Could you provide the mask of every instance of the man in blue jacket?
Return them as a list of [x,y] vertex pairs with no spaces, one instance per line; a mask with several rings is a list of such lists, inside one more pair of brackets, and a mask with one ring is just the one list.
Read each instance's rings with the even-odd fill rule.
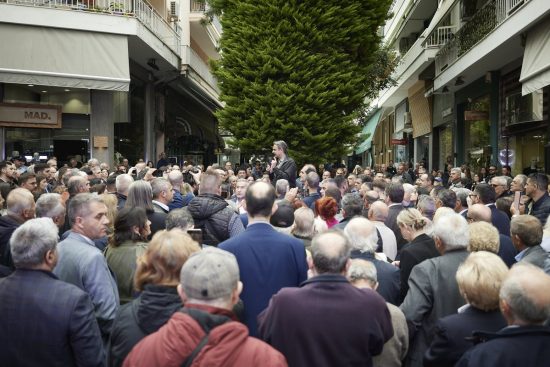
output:
[[245,199],[249,222],[245,232],[220,244],[218,247],[232,253],[236,256],[241,275],[241,280],[244,286],[241,298],[244,304],[244,320],[249,329],[251,336],[257,336],[257,315],[266,308],[271,297],[283,287],[296,287],[307,278],[307,267],[305,249],[302,241],[290,236],[277,232],[269,223],[270,217],[278,209],[275,200],[275,191],[272,185],[264,182],[255,182],[249,186],[246,192]]

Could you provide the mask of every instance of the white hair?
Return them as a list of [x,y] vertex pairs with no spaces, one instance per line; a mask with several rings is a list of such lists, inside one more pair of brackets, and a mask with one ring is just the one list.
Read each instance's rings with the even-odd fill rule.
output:
[[461,215],[454,213],[448,213],[450,214],[445,214],[440,217],[434,222],[433,233],[434,236],[439,238],[444,246],[446,251],[449,251],[467,248],[469,241],[469,228],[466,219]]

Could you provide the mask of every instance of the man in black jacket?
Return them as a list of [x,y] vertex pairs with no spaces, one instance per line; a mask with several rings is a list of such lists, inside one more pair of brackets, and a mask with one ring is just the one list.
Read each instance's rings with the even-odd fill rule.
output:
[[548,177],[544,174],[537,173],[529,175],[525,189],[525,194],[532,199],[528,207],[528,214],[532,215],[538,218],[542,224],[544,226],[550,213],[550,198],[547,192],[548,182]]
[[188,209],[192,216],[195,223],[195,228],[201,229],[203,233],[203,243],[212,246],[217,246],[220,242],[244,232],[244,226],[239,216],[221,196],[221,178],[215,170],[208,170],[201,175],[199,187],[199,195],[193,198],[188,205]]
[[290,188],[294,188],[296,185],[296,179],[297,167],[295,162],[292,158],[288,157],[288,147],[286,143],[282,141],[275,141],[273,146],[273,150],[274,158],[271,163],[267,170],[270,174],[270,178],[274,184],[280,179],[285,179],[290,183]]
[[11,237],[14,231],[22,224],[28,220],[35,217],[35,204],[33,195],[27,189],[17,188],[9,192],[7,199],[7,215],[0,217],[0,264],[13,269],[13,265],[9,243]]

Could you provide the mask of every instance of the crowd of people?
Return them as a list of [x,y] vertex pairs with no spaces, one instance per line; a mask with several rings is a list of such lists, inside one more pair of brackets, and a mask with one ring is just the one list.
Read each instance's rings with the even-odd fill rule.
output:
[[274,141],[272,161],[252,164],[172,165],[162,153],[156,165],[140,161],[131,167],[126,159],[113,168],[93,158],[82,165],[72,159],[60,166],[55,158],[29,165],[20,156],[0,163],[0,328],[2,366],[360,366],[543,366],[550,358],[550,239],[548,176],[538,172],[513,176],[509,167],[488,166],[487,175],[471,173],[467,166],[446,168],[443,173],[429,172],[420,164],[413,167],[403,162],[371,167],[353,167],[305,164],[299,170],[284,141]]

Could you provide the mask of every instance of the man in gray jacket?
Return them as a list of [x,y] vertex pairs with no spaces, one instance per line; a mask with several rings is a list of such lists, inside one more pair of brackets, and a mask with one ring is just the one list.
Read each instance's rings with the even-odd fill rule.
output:
[[75,196],[70,202],[68,210],[68,215],[72,230],[65,240],[61,241],[58,245],[59,259],[57,266],[54,270],[54,274],[60,279],[74,285],[88,293],[94,306],[94,311],[105,343],[108,339],[119,303],[119,297],[117,285],[109,269],[105,258],[100,250],[95,246],[93,241],[106,235],[108,220],[107,215],[107,207],[96,194],[83,193]]
[[455,277],[458,266],[469,256],[466,250],[469,240],[469,231],[466,219],[457,213],[450,213],[439,218],[434,224],[433,238],[437,249],[442,256],[426,260],[413,268],[409,280],[409,290],[405,299],[400,308],[404,313],[410,328],[411,342],[407,366],[422,366],[424,353],[432,341],[435,325],[439,318],[456,313],[458,308],[466,304],[459,291]]

